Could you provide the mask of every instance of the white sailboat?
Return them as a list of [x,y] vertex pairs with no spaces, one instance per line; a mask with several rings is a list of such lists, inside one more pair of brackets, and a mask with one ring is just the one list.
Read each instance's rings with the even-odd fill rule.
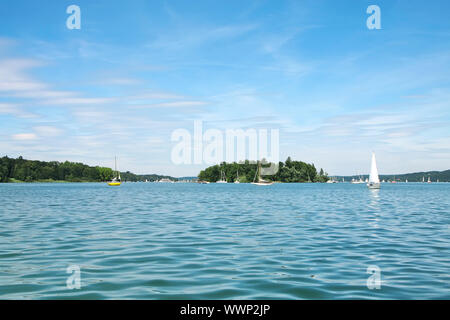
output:
[[355,179],[353,178],[351,182],[353,184],[363,184],[364,182],[364,181],[360,175],[359,174],[359,179]]
[[221,169],[221,179],[215,182],[218,183],[222,184],[227,183],[225,175],[223,171]]
[[262,179],[260,173],[261,169],[261,165],[259,162],[258,166],[257,171],[256,171],[254,180],[252,183],[253,185],[264,186],[268,186],[273,184],[273,182],[267,181]]
[[380,183],[376,161],[375,153],[372,153],[371,169],[368,184],[367,182],[367,187],[370,189],[380,189]]
[[234,182],[235,184],[239,184],[240,183],[239,178],[238,169],[237,172],[237,176],[235,181]]

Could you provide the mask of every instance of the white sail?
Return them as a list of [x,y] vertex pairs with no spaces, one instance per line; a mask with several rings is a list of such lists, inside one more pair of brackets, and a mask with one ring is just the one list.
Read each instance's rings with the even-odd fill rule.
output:
[[369,183],[380,183],[377,166],[376,163],[375,153],[372,153],[372,157],[371,168],[369,179]]

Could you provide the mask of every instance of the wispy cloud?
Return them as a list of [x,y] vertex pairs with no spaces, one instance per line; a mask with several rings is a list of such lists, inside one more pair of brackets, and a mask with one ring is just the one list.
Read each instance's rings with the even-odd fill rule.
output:
[[141,106],[133,106],[136,108],[177,108],[196,107],[203,106],[207,104],[207,102],[203,101],[172,101],[174,102],[170,102],[158,103],[149,105]]
[[33,133],[19,133],[21,134],[16,134],[12,135],[12,139],[14,140],[25,141],[33,140],[37,139],[37,135]]
[[14,116],[21,118],[33,118],[37,117],[37,115],[33,113],[25,111],[23,109],[20,105],[9,103],[0,103],[0,114],[6,114]]
[[206,26],[198,27],[183,28],[175,32],[160,35],[156,40],[147,44],[147,48],[156,48],[168,50],[175,52],[181,50],[191,49],[197,46],[201,46],[211,42],[222,40],[231,39],[241,36],[250,32],[257,28],[257,24],[243,24],[241,25],[230,25],[207,27]]
[[37,135],[45,137],[56,137],[61,135],[63,131],[60,128],[52,126],[36,126],[32,128],[37,134]]

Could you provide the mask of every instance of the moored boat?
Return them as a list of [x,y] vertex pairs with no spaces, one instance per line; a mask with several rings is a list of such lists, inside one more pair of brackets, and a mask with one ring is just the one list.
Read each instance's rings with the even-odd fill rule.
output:
[[120,172],[118,172],[117,167],[117,159],[115,156],[115,169],[114,171],[115,177],[109,182],[106,183],[110,186],[119,186],[121,185],[121,181]]
[[258,163],[258,167],[256,172],[255,175],[254,181],[252,183],[253,185],[262,186],[268,186],[273,184],[273,182],[265,180],[261,178],[261,165],[262,164]]

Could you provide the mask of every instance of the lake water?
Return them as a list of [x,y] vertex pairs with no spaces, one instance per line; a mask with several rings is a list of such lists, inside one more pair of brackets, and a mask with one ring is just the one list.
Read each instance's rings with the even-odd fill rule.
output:
[[[0,184],[0,299],[106,299],[115,298],[140,299],[450,299],[450,183],[435,183],[383,184],[380,191],[368,190],[365,185],[339,184],[279,184],[262,187],[246,184],[199,184],[126,183],[119,187],[109,187],[105,184]],[[81,289],[69,289],[66,285],[68,266],[80,267]],[[368,277],[380,284],[380,288],[370,290],[367,285]],[[366,273],[370,266],[381,272],[373,274]]]

